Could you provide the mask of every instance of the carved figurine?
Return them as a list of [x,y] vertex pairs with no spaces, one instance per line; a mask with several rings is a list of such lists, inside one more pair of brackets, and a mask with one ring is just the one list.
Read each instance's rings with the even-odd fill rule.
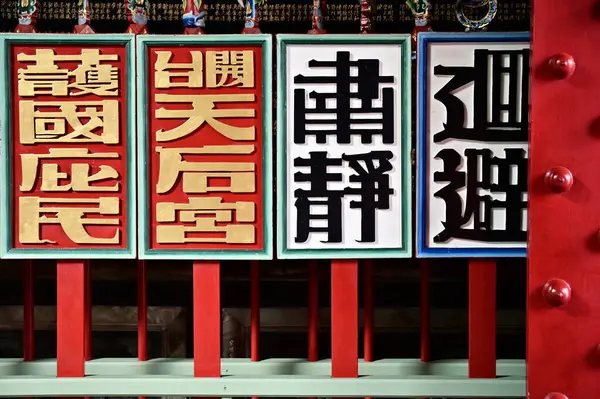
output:
[[238,2],[245,10],[245,25],[242,34],[260,34],[261,32],[259,26],[259,18],[257,12],[257,5],[262,5],[264,2],[264,0],[238,0]]
[[203,28],[205,28],[206,16],[206,11],[205,4],[203,0],[183,0],[183,4],[184,10],[183,16],[184,34],[204,34]]
[[360,34],[367,34],[372,32],[372,16],[376,7],[375,0],[360,0]]
[[17,3],[18,20],[18,24],[15,30],[16,33],[36,33],[37,31],[35,26],[37,21],[38,3],[36,0],[18,0]]
[[411,34],[412,50],[412,59],[416,61],[417,53],[417,39],[418,33],[423,32],[427,32],[432,30],[429,24],[429,0],[407,0],[406,3],[410,9],[414,17],[415,25]]
[[125,0],[126,11],[128,16],[129,26],[126,33],[143,34],[149,33],[147,26],[147,22],[148,20],[150,7],[149,0]]
[[324,28],[323,24],[323,20],[326,14],[326,0],[313,0],[312,29],[307,32],[310,34],[323,34],[328,32]]
[[90,8],[88,0],[78,0],[78,22],[74,29],[74,33],[85,34],[94,34],[95,32],[90,25],[91,18],[90,17]]

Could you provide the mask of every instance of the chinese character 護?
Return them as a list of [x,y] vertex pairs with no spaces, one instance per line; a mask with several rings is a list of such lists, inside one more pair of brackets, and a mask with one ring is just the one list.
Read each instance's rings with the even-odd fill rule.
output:
[[[20,96],[25,97],[40,95],[63,96],[78,96],[86,94],[92,94],[100,96],[118,96],[119,82],[119,72],[117,67],[110,64],[101,63],[105,61],[118,61],[118,54],[100,54],[100,49],[82,49],[80,54],[61,54],[57,55],[53,49],[37,49],[35,54],[31,55],[21,53],[17,55],[17,60],[21,62],[32,62],[36,64],[18,69],[18,91]],[[77,62],[80,64],[73,70],[59,67],[56,62]],[[78,89],[70,92],[69,88]]]

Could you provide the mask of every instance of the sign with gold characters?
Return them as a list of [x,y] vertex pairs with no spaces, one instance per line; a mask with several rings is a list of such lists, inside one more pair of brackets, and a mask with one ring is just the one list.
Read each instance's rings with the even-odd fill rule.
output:
[[134,42],[134,35],[103,35],[3,34],[0,38],[1,80],[5,88],[0,99],[2,127],[2,175],[4,180],[0,207],[3,238],[0,247],[2,258],[75,258],[80,259],[103,258],[134,258],[136,254],[135,241],[136,222],[135,207],[135,125],[133,116]]
[[272,211],[271,138],[272,134],[271,107],[271,37],[267,35],[240,35],[141,36],[137,38],[138,54],[138,123],[139,238],[140,259],[272,259]]

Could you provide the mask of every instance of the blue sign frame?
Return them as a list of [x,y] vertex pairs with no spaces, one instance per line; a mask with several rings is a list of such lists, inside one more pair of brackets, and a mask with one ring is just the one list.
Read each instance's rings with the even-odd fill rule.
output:
[[428,84],[427,73],[429,43],[448,43],[457,42],[461,43],[486,42],[530,42],[530,34],[525,32],[490,33],[486,32],[469,32],[451,33],[425,32],[418,34],[417,99],[417,172],[416,207],[416,256],[420,258],[467,257],[526,257],[527,248],[489,248],[473,247],[451,248],[432,248],[427,246],[427,171],[428,167],[427,160],[427,148]]

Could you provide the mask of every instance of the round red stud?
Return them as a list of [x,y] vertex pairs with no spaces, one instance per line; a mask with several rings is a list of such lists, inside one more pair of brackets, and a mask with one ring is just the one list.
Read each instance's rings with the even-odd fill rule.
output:
[[553,392],[548,394],[547,394],[544,399],[570,399],[565,395],[561,393]]
[[[542,294],[550,306],[557,307],[565,306],[570,302],[571,298],[571,288],[569,284],[565,281],[561,279],[550,279],[544,286],[542,290]],[[561,397],[556,397],[557,399]]]
[[560,166],[558,167],[554,167],[548,170],[545,175],[544,179],[546,184],[552,192],[559,193],[563,193],[569,191],[573,184],[574,179],[572,174],[570,170],[564,167]]
[[565,53],[561,53],[553,56],[547,61],[551,69],[553,74],[558,78],[563,79],[570,77],[574,72],[576,68],[576,64],[574,58],[570,55]]

